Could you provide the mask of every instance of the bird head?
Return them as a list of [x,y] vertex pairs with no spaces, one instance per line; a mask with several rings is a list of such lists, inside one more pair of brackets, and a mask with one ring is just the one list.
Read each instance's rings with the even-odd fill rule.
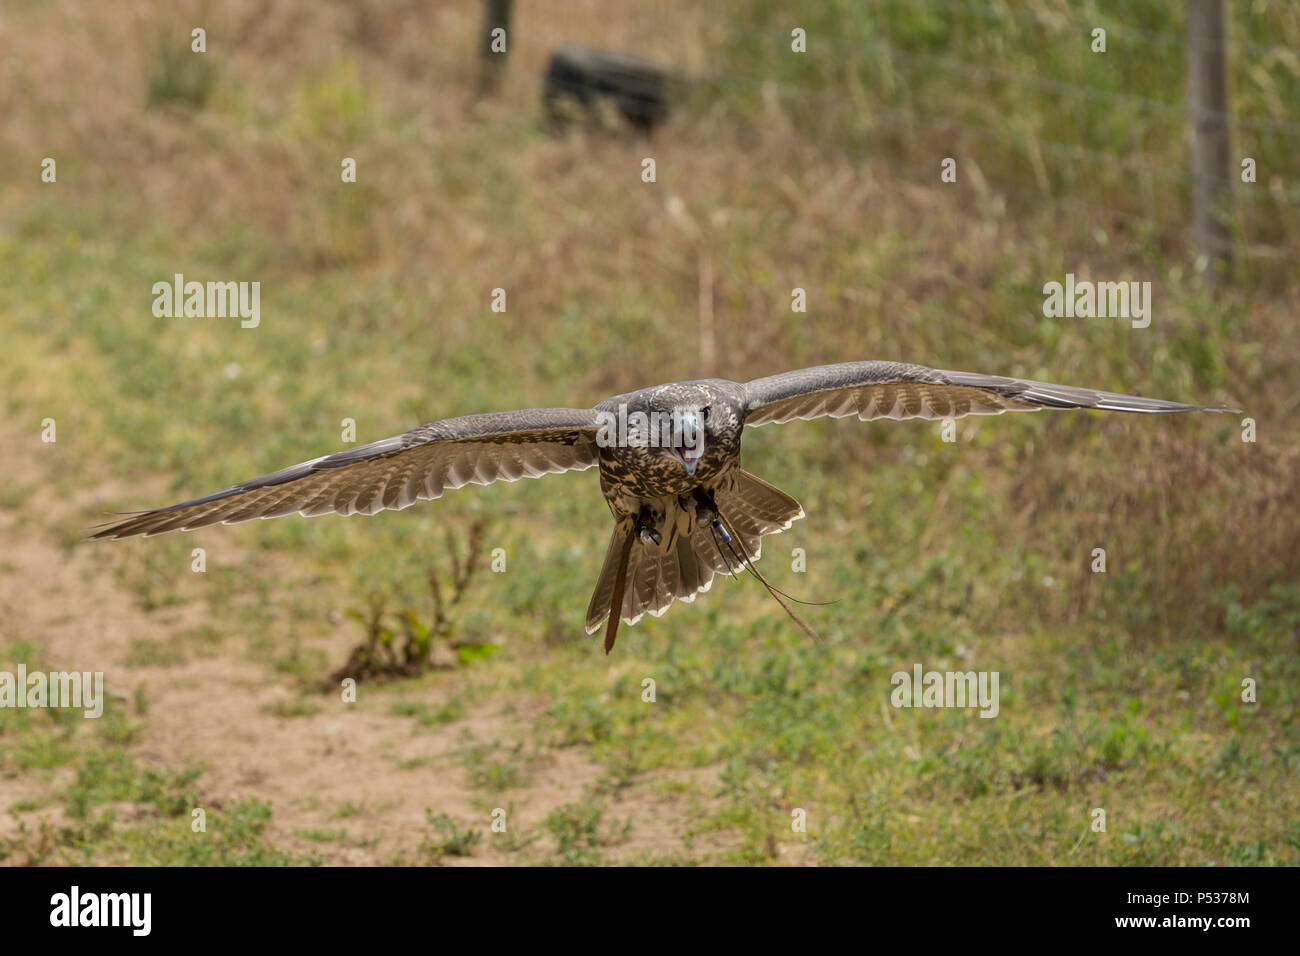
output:
[[694,474],[705,452],[709,432],[712,395],[705,389],[696,385],[681,385],[667,388],[651,402],[652,443],[665,454],[670,455],[690,474]]
[[721,379],[669,384],[614,397],[596,407],[601,420],[595,441],[600,447],[620,447],[622,457],[652,470],[662,478],[694,478],[701,466],[706,477],[711,474],[710,467],[725,468],[728,455],[739,455],[739,428],[743,422],[743,404],[735,386]]
[[716,397],[704,385],[690,384],[664,390],[664,394],[657,395],[655,404],[667,415],[660,415],[660,420],[668,426],[659,443],[690,475],[694,475],[712,434],[712,407]]
[[706,436],[706,425],[709,408],[705,406],[701,408],[688,408],[675,410],[672,420],[672,431],[668,437],[670,450],[674,456],[686,469],[689,474],[693,475],[704,452]]

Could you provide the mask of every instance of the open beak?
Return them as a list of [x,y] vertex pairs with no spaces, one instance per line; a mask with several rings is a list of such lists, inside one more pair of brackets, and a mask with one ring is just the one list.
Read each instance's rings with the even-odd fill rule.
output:
[[697,414],[692,412],[680,413],[678,427],[674,430],[672,450],[674,454],[686,469],[688,473],[693,475],[704,452],[705,440],[705,433]]

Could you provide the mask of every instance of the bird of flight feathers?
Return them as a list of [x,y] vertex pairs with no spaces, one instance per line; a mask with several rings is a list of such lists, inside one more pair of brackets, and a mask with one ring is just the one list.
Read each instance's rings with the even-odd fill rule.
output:
[[[90,537],[113,539],[287,515],[370,514],[440,497],[445,489],[599,467],[600,484],[615,525],[585,622],[589,634],[606,622],[605,653],[613,647],[620,619],[632,625],[644,614],[662,615],[674,600],[693,601],[697,593],[708,590],[716,574],[735,574],[758,559],[762,537],[788,528],[805,514],[798,501],[740,467],[741,438],[744,427],[828,417],[941,419],[1044,409],[1085,409],[1138,413],[1235,411],[1011,378],[935,369],[897,362],[864,361],[805,368],[741,383],[711,379],[659,385],[612,397],[590,409],[542,408],[472,415],[426,424],[398,436],[315,459],[178,504],[133,514],[94,529]],[[759,574],[764,586],[802,628],[812,630]]]

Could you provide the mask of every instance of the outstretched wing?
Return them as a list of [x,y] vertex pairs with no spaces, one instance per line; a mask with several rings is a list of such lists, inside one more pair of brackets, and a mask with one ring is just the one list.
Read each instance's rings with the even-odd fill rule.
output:
[[1055,384],[965,372],[937,370],[911,364],[880,361],[863,361],[806,368],[754,380],[743,385],[747,401],[746,425],[755,425],[855,415],[862,420],[919,418],[940,419],[975,414],[998,414],[1010,410],[1070,409],[1077,408],[1149,413],[1169,413],[1193,411],[1236,411],[1226,408],[1192,405]]
[[137,514],[98,528],[90,538],[117,538],[199,528],[203,526],[299,513],[307,517],[329,513],[370,515],[386,509],[404,509],[420,499],[438,499],[445,489],[589,468],[597,464],[597,414],[592,410],[552,408],[472,415],[423,425],[402,435],[308,461],[193,500]]

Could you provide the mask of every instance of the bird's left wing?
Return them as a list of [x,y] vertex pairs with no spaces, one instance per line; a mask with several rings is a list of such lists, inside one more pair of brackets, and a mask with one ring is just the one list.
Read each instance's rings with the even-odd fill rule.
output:
[[426,424],[404,434],[306,462],[185,502],[131,516],[96,529],[90,538],[118,538],[292,514],[373,514],[386,509],[402,509],[421,499],[438,499],[445,489],[589,468],[597,464],[597,434],[600,421],[595,410],[547,408],[473,415]]
[[1069,386],[974,373],[938,370],[911,364],[881,361],[863,361],[806,368],[753,380],[744,385],[747,407],[745,425],[760,425],[818,418],[856,416],[862,420],[923,418],[938,419],[976,414],[998,414],[1010,410],[1071,409],[1078,408],[1147,413],[1168,413],[1194,411],[1235,411],[1227,408],[1192,405]]

